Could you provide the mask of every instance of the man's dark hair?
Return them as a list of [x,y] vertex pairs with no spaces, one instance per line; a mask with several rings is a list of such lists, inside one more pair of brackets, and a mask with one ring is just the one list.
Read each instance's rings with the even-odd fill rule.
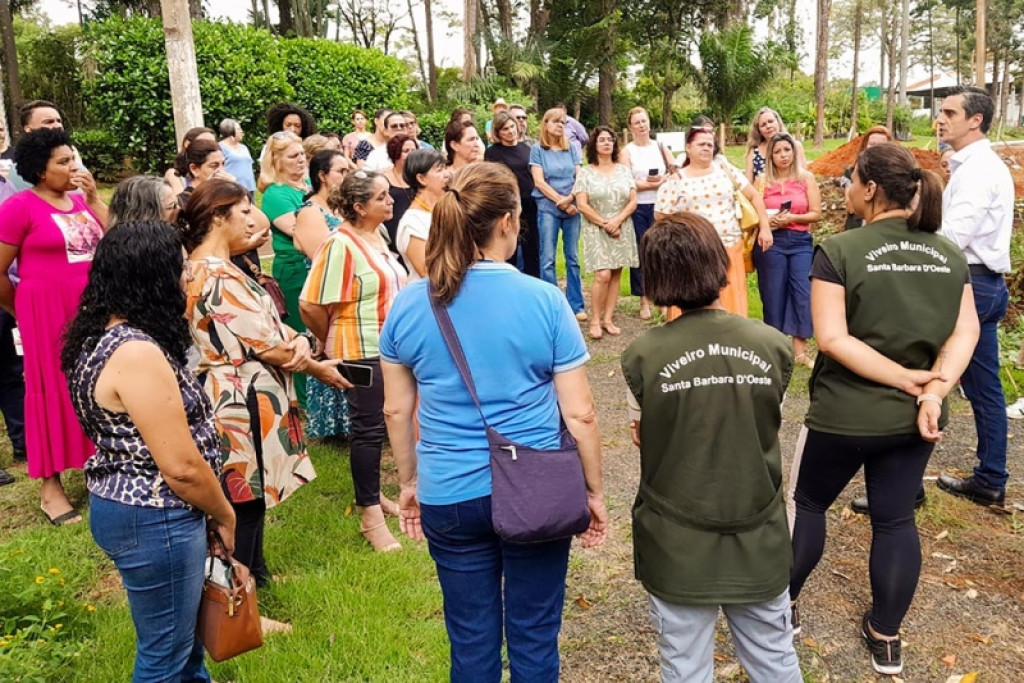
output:
[[44,100],[33,100],[22,105],[19,110],[19,116],[22,129],[29,124],[34,110],[40,108],[51,108],[57,111],[63,117],[58,107],[52,102]]
[[992,98],[985,89],[975,86],[968,86],[962,85],[951,88],[947,96],[958,95],[963,96],[963,107],[966,117],[970,118],[978,114],[982,114],[981,132],[987,134],[992,122],[994,114],[994,103]]
[[665,217],[655,222],[646,232],[641,242],[641,263],[644,276],[644,292],[656,306],[676,306],[685,311],[706,307],[719,298],[720,292],[728,283],[729,257],[713,225],[700,214],[689,212],[680,212]]

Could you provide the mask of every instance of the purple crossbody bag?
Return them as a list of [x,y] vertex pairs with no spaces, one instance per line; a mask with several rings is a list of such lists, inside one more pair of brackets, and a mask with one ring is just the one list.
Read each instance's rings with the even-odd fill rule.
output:
[[556,450],[539,450],[513,442],[489,425],[481,406],[467,361],[447,309],[437,302],[431,290],[428,297],[443,338],[484,424],[489,448],[492,479],[491,507],[493,529],[504,540],[518,544],[538,543],[567,538],[586,531],[591,522],[583,469],[576,441],[561,422],[561,447]]

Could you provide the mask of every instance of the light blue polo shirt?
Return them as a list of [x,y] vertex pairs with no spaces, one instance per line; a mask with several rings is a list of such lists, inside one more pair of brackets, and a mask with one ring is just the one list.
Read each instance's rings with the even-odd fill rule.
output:
[[[560,446],[560,416],[553,382],[554,374],[579,368],[590,358],[576,319],[563,294],[552,285],[523,274],[508,264],[486,261],[472,266],[448,311],[462,345],[488,423],[508,439],[539,449],[554,449]],[[380,358],[412,369],[419,390],[418,497],[423,504],[446,505],[491,495],[491,478],[488,447],[483,422],[447,348],[428,301],[426,278],[409,284],[397,296],[380,334]]]

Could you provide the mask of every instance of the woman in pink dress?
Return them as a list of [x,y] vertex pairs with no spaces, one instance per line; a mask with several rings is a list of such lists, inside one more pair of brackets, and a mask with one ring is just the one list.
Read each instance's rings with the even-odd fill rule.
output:
[[[25,380],[25,430],[29,477],[42,479],[40,507],[52,524],[60,525],[82,521],[64,492],[59,474],[68,469],[80,469],[95,449],[80,426],[70,400],[66,379],[59,366],[63,327],[75,316],[95,249],[102,235],[108,209],[98,197],[95,183],[87,171],[77,167],[71,141],[62,129],[41,129],[25,135],[17,146],[17,172],[34,187],[19,193],[0,206],[0,307],[15,316],[23,341]],[[16,290],[8,272],[16,258],[19,281]]]

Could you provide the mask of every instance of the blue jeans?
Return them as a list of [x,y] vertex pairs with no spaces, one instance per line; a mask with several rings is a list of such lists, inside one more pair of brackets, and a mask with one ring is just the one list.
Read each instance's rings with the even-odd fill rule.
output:
[[578,254],[580,234],[580,215],[561,217],[542,211],[538,211],[538,224],[541,279],[557,286],[557,280],[555,268],[555,256],[559,232],[562,232],[563,251],[566,267],[566,297],[574,313],[584,312],[584,304]]
[[[641,249],[643,235],[652,224],[654,219],[654,204],[638,204],[632,217],[637,247]],[[642,267],[630,268],[629,274],[630,282],[630,291],[632,296],[644,296],[642,272]]]
[[1001,383],[997,326],[1007,312],[1008,292],[1003,275],[986,275],[972,274],[972,287],[981,329],[979,340],[971,360],[961,379],[964,392],[972,406],[978,438],[977,454],[979,461],[973,472],[978,483],[991,488],[1004,489],[1008,479],[1006,468],[1007,436],[1008,427],[1005,406],[1005,398]]
[[211,680],[204,663],[204,649],[195,632],[202,590],[207,547],[205,519],[203,513],[180,509],[165,509],[127,505],[91,495],[90,500],[90,528],[95,541],[117,567],[128,597],[138,642],[132,683],[154,682],[167,683],[206,683]]
[[449,505],[421,505],[421,520],[431,556],[436,564],[443,595],[445,622],[451,645],[451,682],[498,683],[502,675],[501,655],[503,616],[512,683],[557,683],[559,675],[558,636],[561,624],[570,539],[538,544],[520,545],[504,542],[493,530],[491,518],[491,497],[487,496]]
[[787,335],[805,339],[814,336],[810,310],[810,283],[809,276],[813,254],[813,240],[809,232],[784,229],[773,231],[774,243],[766,253],[758,244],[754,246],[753,256],[758,278],[758,287],[763,304],[763,318],[765,323]]

